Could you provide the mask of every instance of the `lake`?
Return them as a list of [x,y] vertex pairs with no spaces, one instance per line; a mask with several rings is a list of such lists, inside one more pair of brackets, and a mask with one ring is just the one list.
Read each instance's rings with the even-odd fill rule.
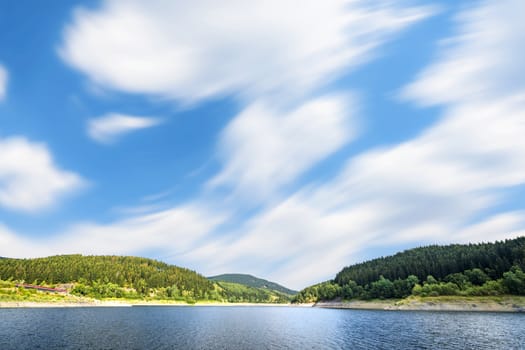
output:
[[330,309],[282,307],[162,307],[97,308],[0,309],[0,349],[218,349],[525,349],[525,314],[445,312],[343,310]]

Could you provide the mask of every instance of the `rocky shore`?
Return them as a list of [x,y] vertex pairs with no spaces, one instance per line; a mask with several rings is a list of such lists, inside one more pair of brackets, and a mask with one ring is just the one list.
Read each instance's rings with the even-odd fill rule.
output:
[[467,298],[423,298],[413,299],[409,298],[401,300],[384,300],[364,301],[360,300],[352,301],[335,301],[319,302],[313,305],[315,307],[325,308],[348,309],[389,310],[396,310],[401,311],[405,310],[416,311],[428,311],[489,312],[525,312],[525,298],[516,297],[498,298],[499,299],[479,297],[475,298],[471,297]]

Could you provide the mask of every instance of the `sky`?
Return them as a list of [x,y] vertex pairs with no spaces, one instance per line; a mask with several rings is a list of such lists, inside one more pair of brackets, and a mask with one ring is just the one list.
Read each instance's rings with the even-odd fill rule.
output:
[[298,289],[332,278],[343,266],[421,245],[491,241],[521,236],[525,231],[525,98],[525,4],[522,0],[464,1],[277,0],[257,1],[101,0],[1,1],[0,6],[0,256],[23,258],[75,253],[146,256],[211,275],[223,273],[248,273]]

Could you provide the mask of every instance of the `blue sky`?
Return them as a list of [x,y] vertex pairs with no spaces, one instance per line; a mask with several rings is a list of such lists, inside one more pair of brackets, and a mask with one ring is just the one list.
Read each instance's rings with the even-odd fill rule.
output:
[[525,133],[525,74],[523,70],[525,27],[520,16],[525,10],[521,1],[370,1],[354,0],[245,2],[240,0],[183,2],[175,1],[102,0],[98,1],[21,1],[0,3],[0,256],[29,257],[71,253],[142,255],[191,268],[207,275],[230,272],[250,273],[297,288],[332,277],[343,266],[410,247],[436,243],[492,241],[517,236],[524,233]]

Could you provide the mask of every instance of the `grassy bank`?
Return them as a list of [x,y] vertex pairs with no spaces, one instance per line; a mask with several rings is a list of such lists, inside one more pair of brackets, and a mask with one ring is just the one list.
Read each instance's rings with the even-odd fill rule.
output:
[[279,304],[271,303],[262,303],[234,302],[210,300],[188,301],[182,300],[164,299],[156,297],[128,298],[123,297],[119,298],[95,298],[62,293],[43,292],[34,290],[15,287],[13,282],[0,281],[0,307],[62,307],[117,306],[186,306],[190,305],[201,306],[286,306],[290,304],[284,303]]
[[83,297],[67,296],[42,296],[38,295],[30,298],[16,298],[0,296],[0,308],[37,308],[76,307],[120,307],[143,306],[193,306],[197,307],[202,306],[227,306],[244,307],[255,306],[260,307],[264,306],[273,307],[286,307],[291,305],[289,304],[255,303],[237,303],[213,301],[199,301],[195,303],[189,303],[182,301],[150,299],[134,299],[116,298],[96,299]]

